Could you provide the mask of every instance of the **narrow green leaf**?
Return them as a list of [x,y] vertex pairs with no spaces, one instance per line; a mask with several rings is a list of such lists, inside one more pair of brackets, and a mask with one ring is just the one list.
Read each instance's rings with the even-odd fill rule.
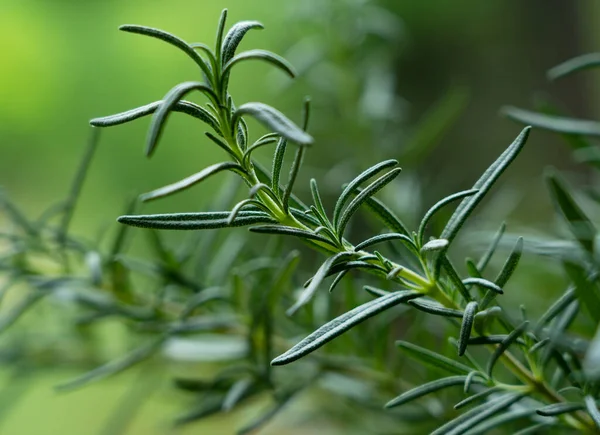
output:
[[578,205],[571,194],[566,184],[558,174],[553,171],[546,178],[549,190],[555,203],[567,221],[571,231],[580,244],[590,255],[594,256],[594,241],[597,231],[594,225]]
[[600,429],[600,411],[594,397],[589,395],[584,398],[585,405],[589,414],[596,425],[597,429]]
[[236,435],[248,435],[258,430],[266,424],[284,409],[284,408],[288,403],[301,389],[296,390],[291,392],[285,393],[271,409],[264,414],[260,416],[255,420],[251,423],[239,430]]
[[400,168],[394,168],[374,181],[357,195],[351,201],[341,214],[336,227],[336,232],[341,240],[345,229],[351,217],[366,200],[374,195],[398,176],[401,170]]
[[545,406],[541,408],[536,410],[536,413],[542,416],[548,417],[552,417],[581,410],[585,408],[585,405],[582,403],[568,402],[564,402],[560,403],[557,403]]
[[281,183],[280,178],[286,149],[287,145],[287,141],[283,138],[280,138],[274,155],[272,170],[271,188],[279,197],[281,194]]
[[514,247],[498,275],[495,280],[495,284],[499,287],[504,287],[516,269],[522,255],[523,249],[523,238],[519,237],[516,242]]
[[147,140],[147,147],[146,152],[147,156],[151,156],[156,147],[157,143],[164,128],[165,123],[173,108],[185,95],[192,91],[196,90],[202,92],[215,101],[218,101],[218,97],[214,93],[210,87],[203,83],[199,82],[185,82],[177,85],[168,92],[164,98],[162,103],[157,109],[153,115]]
[[472,285],[477,285],[481,287],[492,291],[498,294],[503,294],[503,289],[496,284],[488,280],[481,278],[476,278],[473,277],[465,279],[462,281],[465,286]]
[[205,132],[205,135],[213,142],[231,156],[231,157],[237,161],[238,157],[235,152],[231,149],[225,140],[221,138],[216,136],[209,132]]
[[350,270],[351,269],[346,269],[337,274],[337,275],[332,282],[329,288],[329,293],[332,293],[335,288]]
[[307,239],[316,241],[330,245],[335,247],[336,245],[328,239],[317,234],[306,230],[299,229],[294,227],[290,227],[281,225],[260,225],[262,226],[251,227],[249,230],[253,232],[260,233],[269,234],[288,235],[298,237],[302,239]]
[[505,338],[498,346],[494,351],[487,364],[486,371],[489,377],[492,377],[493,368],[498,360],[502,355],[527,329],[529,325],[529,321],[524,321]]
[[600,122],[566,117],[542,114],[542,113],[525,110],[510,106],[502,108],[502,113],[511,119],[524,124],[559,133],[573,135],[596,136],[600,136]]
[[543,429],[548,428],[552,426],[552,425],[553,424],[544,422],[545,423],[538,423],[527,427],[514,433],[514,435],[534,435],[538,434],[543,433]]
[[366,291],[370,294],[375,297],[382,297],[390,294],[390,292],[386,291],[370,286],[364,286],[365,291]]
[[422,311],[426,312],[430,314],[442,316],[444,317],[461,318],[463,317],[463,311],[447,308],[437,302],[424,300],[425,299],[416,299],[408,302],[409,304]]
[[[487,420],[480,424],[478,424],[470,430],[460,435],[486,435],[499,428],[501,425],[523,419],[530,419],[535,413],[533,408],[525,409],[519,409],[521,408],[516,406],[514,410],[508,410]],[[544,423],[544,425],[548,425],[548,423]]]
[[395,240],[399,240],[409,249],[414,253],[418,254],[418,249],[413,240],[409,237],[404,234],[398,233],[385,233],[370,238],[356,245],[354,250],[359,251],[363,250],[376,244],[390,241]]
[[473,189],[479,190],[476,194],[464,199],[459,205],[449,220],[440,237],[446,239],[451,243],[458,233],[463,224],[478,204],[489,191],[500,176],[511,163],[521,150],[526,141],[530,131],[530,127],[526,127],[513,142],[489,168],[484,173],[478,181],[474,184]]
[[254,49],[246,51],[235,56],[226,63],[224,67],[224,74],[229,74],[232,68],[239,63],[248,60],[261,60],[271,64],[288,74],[291,78],[295,78],[296,74],[292,65],[282,57],[269,51],[260,49]]
[[318,289],[323,280],[327,277],[330,270],[333,266],[339,262],[349,260],[355,257],[356,253],[343,251],[336,254],[328,258],[320,267],[310,281],[310,283],[303,291],[294,305],[287,310],[286,314],[289,316],[293,315],[296,311],[310,301]]
[[[493,345],[500,344],[505,341],[509,336],[505,334],[500,334],[498,335],[488,335],[473,337],[470,338],[468,342],[469,345]],[[523,345],[526,343],[521,339],[517,338],[518,343]]]
[[506,223],[503,222],[492,240],[492,242],[489,247],[477,263],[476,268],[479,273],[483,273],[492,257],[496,251],[503,236],[506,230]]
[[237,217],[240,212],[245,207],[252,207],[259,210],[263,211],[266,215],[270,215],[270,209],[261,202],[253,199],[246,199],[239,202],[234,206],[227,219],[228,226],[230,225],[235,221]]
[[215,42],[215,55],[217,59],[222,60],[222,53],[223,39],[224,31],[228,13],[228,11],[226,8],[222,10],[218,24]]
[[553,320],[556,316],[562,313],[571,303],[577,299],[576,293],[574,287],[568,289],[559,299],[555,301],[541,317],[533,330],[536,335],[541,331],[543,327]]
[[136,349],[120,359],[114,360],[104,365],[90,371],[81,376],[54,387],[59,391],[68,391],[76,389],[95,381],[100,380],[121,372],[142,361],[146,360],[154,354],[169,336],[164,334],[146,344]]
[[242,159],[245,165],[248,166],[251,156],[254,151],[259,148],[273,143],[278,142],[278,134],[274,133],[268,133],[259,139],[255,142],[249,147],[247,149],[244,153]]
[[89,139],[87,148],[81,161],[72,183],[71,184],[69,195],[65,203],[65,207],[60,226],[58,231],[59,235],[59,243],[64,247],[67,241],[67,236],[68,230],[74,211],[75,207],[92,160],[99,143],[100,133],[98,129],[93,128]]
[[600,53],[590,53],[581,55],[568,60],[554,67],[547,71],[547,76],[549,80],[555,80],[583,70],[598,67],[600,67]]
[[126,32],[144,35],[159,39],[172,45],[178,48],[188,55],[201,69],[207,77],[211,77],[211,72],[209,66],[202,58],[188,43],[174,35],[158,29],[136,25],[122,25],[118,29]]
[[193,175],[175,183],[168,185],[145,194],[141,195],[140,199],[144,202],[168,196],[186,189],[194,185],[203,181],[212,175],[213,175],[222,171],[231,171],[243,176],[245,175],[244,169],[239,164],[231,162],[224,162],[212,165]]
[[568,261],[564,261],[563,266],[575,286],[575,292],[581,304],[587,311],[596,324],[600,324],[600,289],[596,281],[591,281],[588,279],[586,271],[579,265]]
[[421,247],[420,251],[421,253],[436,252],[444,251],[446,247],[447,247],[449,243],[448,240],[444,239],[432,239]]
[[157,215],[143,215],[121,216],[116,220],[120,223],[143,228],[182,230],[188,230],[211,229],[242,226],[263,223],[277,223],[271,217],[261,212],[249,212],[238,212],[238,217],[230,225],[227,220],[231,212],[195,213],[167,214]]
[[[359,175],[347,185],[340,195],[335,205],[333,215],[333,221],[334,227],[337,227],[340,216],[346,203],[350,200],[350,196],[355,193],[355,190],[364,182],[385,170],[397,166],[398,162],[395,160],[387,160],[370,167]],[[407,234],[409,234],[403,231],[398,231],[396,232]]]
[[244,115],[250,115],[256,119],[268,128],[285,138],[300,145],[311,145],[314,139],[307,133],[301,129],[276,109],[266,104],[254,102],[244,104],[237,109],[233,117],[233,125],[237,125],[237,121]]
[[478,303],[475,301],[471,301],[466,305],[461,326],[458,343],[458,355],[461,356],[465,353],[469,339],[471,334],[472,328],[474,321],[478,308]]
[[468,405],[485,398],[493,393],[501,391],[501,387],[496,386],[482,391],[467,398],[457,403],[454,407],[455,411],[456,410],[460,409]]
[[0,208],[3,209],[9,219],[16,225],[26,232],[29,236],[34,237],[38,234],[38,230],[22,212],[9,198],[5,192],[0,188]]
[[[296,151],[290,170],[288,182],[284,190],[282,201],[283,206],[286,213],[289,209],[289,201],[292,196],[292,191],[298,174],[303,161],[303,157],[305,152],[305,147],[300,146]],[[310,100],[305,98],[303,116],[303,126],[305,131],[308,124],[310,115]]]
[[596,332],[594,337],[591,342],[586,352],[585,358],[583,362],[583,366],[584,372],[589,379],[597,382],[600,378],[600,325],[599,325]]
[[468,290],[463,282],[460,278],[455,268],[446,254],[442,254],[439,259],[439,264],[446,272],[451,281],[459,292],[460,292],[464,299],[468,302],[472,300],[472,298]]
[[439,201],[427,211],[420,223],[418,231],[417,239],[421,246],[424,242],[425,230],[428,224],[431,219],[440,209],[454,201],[476,194],[479,191],[476,189],[470,189],[453,194]]
[[250,378],[244,378],[234,383],[227,393],[222,403],[222,411],[227,412],[231,411],[239,402],[239,401],[245,397],[247,392],[254,386],[254,380]]
[[5,331],[18,321],[21,316],[30,309],[45,296],[49,295],[49,291],[42,291],[39,290],[30,292],[24,297],[23,297],[5,313],[0,318],[0,334]]
[[474,408],[445,424],[430,434],[432,435],[463,435],[469,430],[492,417],[496,414],[512,406],[523,398],[526,394],[507,394],[496,399],[490,403],[485,403]]
[[242,21],[233,25],[225,36],[222,47],[222,64],[224,65],[233,58],[237,49],[243,38],[249,30],[256,29],[263,29],[264,27],[260,22],[254,21]]
[[284,365],[292,362],[314,351],[348,330],[367,319],[394,306],[414,298],[422,296],[422,294],[414,291],[400,291],[391,293],[387,295],[373,300],[359,306],[350,311],[343,314],[319,328],[283,354],[274,359],[271,363],[273,365]]
[[[386,403],[385,408],[390,408],[406,404],[431,393],[454,386],[464,385],[463,384],[467,376],[453,376],[435,380],[412,389],[406,392]],[[476,383],[485,384],[485,381],[475,380]]]
[[[129,122],[154,113],[164,103],[164,99],[133,109],[120,113],[104,117],[96,118],[89,121],[91,125],[97,127],[107,127],[114,126]],[[180,99],[171,109],[172,111],[184,113],[194,117],[209,125],[217,134],[220,130],[219,121],[208,111],[202,107],[194,103]]]
[[[456,375],[468,375],[473,369],[463,364],[437,353],[405,341],[396,341],[396,346],[398,347],[411,356],[421,362],[434,368],[439,368]],[[420,300],[418,299],[414,299],[408,302],[412,303]]]
[[[382,202],[374,197],[366,198],[365,205],[369,210],[372,213],[386,225],[390,229],[394,232],[409,235],[411,235],[407,228],[397,216]],[[357,192],[361,192],[364,190],[357,187]]]
[[327,214],[322,202],[322,200],[319,192],[317,183],[315,179],[311,177],[310,184],[311,193],[314,205],[316,209],[323,219],[327,220]]

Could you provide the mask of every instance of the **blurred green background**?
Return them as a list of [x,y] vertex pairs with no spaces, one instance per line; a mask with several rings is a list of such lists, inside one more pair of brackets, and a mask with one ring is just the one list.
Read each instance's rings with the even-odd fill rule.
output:
[[[248,34],[243,46],[266,48],[285,55],[299,68],[300,77],[294,83],[261,63],[241,66],[233,79],[232,92],[238,104],[248,101],[266,101],[298,121],[303,95],[310,94],[314,103],[314,132],[316,143],[309,154],[303,181],[314,175],[333,197],[350,175],[382,158],[398,158],[405,170],[396,189],[385,193],[409,222],[439,197],[469,186],[485,166],[519,132],[519,127],[497,115],[504,103],[532,108],[536,98],[557,101],[572,115],[599,119],[600,77],[589,72],[556,84],[546,82],[545,70],[570,57],[600,48],[600,4],[594,0],[478,1],[343,1],[195,0],[147,1],[1,0],[0,11],[0,184],[29,214],[36,215],[64,195],[90,133],[88,119],[122,111],[160,99],[176,83],[200,78],[190,60],[160,41],[116,31],[119,24],[132,23],[166,29],[189,41],[212,42],[220,9],[229,8],[229,24],[244,19],[260,20],[267,30]],[[204,138],[202,126],[183,116],[172,116],[158,151],[150,161],[142,156],[148,119],[102,131],[100,144],[73,221],[76,232],[90,239],[116,229],[115,217],[121,213],[127,198],[180,179],[224,157]],[[74,393],[58,396],[51,387],[77,370],[48,367],[49,371],[24,380],[5,372],[7,383],[0,396],[0,434],[96,434],[131,389],[149,395],[126,434],[170,433],[169,422],[182,398],[172,393],[166,380],[134,371]],[[568,150],[554,136],[536,131],[524,154],[506,177],[502,198],[490,206],[498,221],[511,215],[513,224],[551,226],[543,211],[551,208],[539,174],[549,163],[586,177],[570,159]],[[222,180],[217,180],[144,208],[143,212],[193,211],[205,204]],[[444,104],[450,105],[449,125],[440,137],[428,137],[425,119]],[[233,433],[237,416],[218,421],[205,433]],[[419,140],[431,141],[432,151],[419,157],[409,153],[411,144]],[[198,424],[177,433],[204,433]],[[109,325],[107,334],[119,335],[118,325]]]

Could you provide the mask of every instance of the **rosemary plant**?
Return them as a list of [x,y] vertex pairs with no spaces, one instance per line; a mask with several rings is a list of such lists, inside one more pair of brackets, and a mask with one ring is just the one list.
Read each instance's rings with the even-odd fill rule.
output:
[[[198,394],[198,406],[177,419],[183,424],[233,409],[254,397],[270,396],[270,407],[238,432],[251,433],[266,424],[302,392],[314,387],[328,391],[378,416],[374,419],[355,419],[358,433],[486,434],[491,433],[599,433],[600,331],[590,342],[567,331],[577,317],[585,317],[595,330],[600,322],[596,228],[562,178],[555,171],[546,176],[550,192],[576,241],[550,253],[563,267],[572,284],[537,321],[529,318],[524,308],[518,316],[503,307],[499,300],[526,249],[549,256],[549,244],[524,243],[523,237],[508,238],[504,223],[478,261],[466,260],[468,275],[463,277],[449,252],[471,214],[525,145],[531,128],[527,126],[469,189],[439,200],[425,214],[413,232],[375,195],[401,174],[396,160],[385,160],[370,167],[344,185],[331,210],[325,206],[316,179],[310,180],[311,204],[307,205],[293,193],[304,155],[314,141],[308,132],[310,103],[306,100],[300,127],[275,108],[257,101],[236,105],[229,91],[229,78],[239,63],[257,60],[267,62],[293,78],[295,69],[282,57],[264,50],[237,51],[246,33],[263,27],[257,21],[241,21],[226,31],[226,9],[219,20],[215,46],[187,42],[162,30],[133,25],[121,26],[122,31],[149,36],[180,49],[198,66],[200,79],[176,85],[163,99],[123,113],[91,120],[93,127],[114,126],[152,115],[145,154],[153,155],[171,112],[183,112],[207,125],[206,139],[223,150],[226,160],[172,184],[140,196],[147,202],[180,192],[222,172],[232,172],[248,188],[248,198],[230,207],[237,186],[226,184],[212,211],[146,215],[134,214],[134,204],[117,220],[123,224],[106,253],[95,243],[73,237],[68,227],[99,136],[97,127],[65,203],[31,221],[4,195],[1,207],[17,229],[13,234],[4,234],[0,270],[7,279],[7,288],[22,283],[29,289],[21,303],[0,320],[0,331],[12,325],[19,316],[47,295],[77,304],[76,334],[79,347],[92,346],[84,328],[110,316],[122,319],[134,331],[133,351],[58,387],[65,391],[125,370],[161,351],[176,360],[179,347],[192,345],[187,336],[209,332],[230,336],[237,345],[232,360],[212,380],[176,378],[176,387]],[[299,252],[285,251],[278,237],[270,237],[261,253],[236,232],[224,238],[213,231],[197,231],[180,246],[170,247],[157,230],[211,230],[246,226],[254,233],[295,237],[325,257],[323,263],[298,292],[294,293]],[[596,149],[586,138],[600,135],[597,123],[508,108],[506,113],[521,122],[564,133],[580,155],[599,169]],[[454,355],[445,355],[418,345],[406,334],[394,346],[392,357],[387,353],[393,324],[418,314],[453,329],[449,339]],[[356,213],[364,207],[384,225],[384,232],[356,242],[349,230]],[[126,239],[130,226],[146,228],[154,258],[153,262],[126,255]],[[442,375],[419,385],[406,375],[405,355]],[[599,64],[597,55],[587,55],[550,70],[553,79]],[[458,204],[440,234],[432,234],[429,224],[454,203]],[[272,167],[266,168],[254,159],[254,150],[274,146]],[[157,294],[137,290],[131,275],[151,276]],[[259,138],[252,137],[245,121],[253,117],[270,131]],[[489,271],[491,259],[507,247],[509,251],[500,272],[494,275]],[[116,433],[124,428],[128,419],[116,416],[102,433]],[[348,278],[355,271],[366,271],[370,284],[359,288]],[[323,413],[335,413],[341,401],[324,400],[319,405]],[[444,390],[443,408],[422,400]],[[182,99],[191,92],[200,92],[207,101],[204,105]],[[343,334],[357,326],[368,334]],[[14,352],[13,357],[27,360],[32,354]],[[84,358],[86,365],[98,363],[97,358]],[[329,293],[321,291],[330,276]],[[282,176],[289,162],[289,176]]]
[[[99,127],[115,125],[153,114],[145,152],[149,157],[156,148],[168,116],[176,110],[198,118],[212,129],[205,135],[226,153],[228,160],[205,169],[180,181],[143,195],[142,200],[149,201],[179,192],[223,171],[235,172],[249,188],[249,197],[235,205],[232,210],[154,215],[125,215],[118,219],[122,224],[155,229],[193,230],[246,226],[253,232],[296,236],[327,257],[286,313],[291,316],[309,304],[328,276],[336,276],[329,288],[332,292],[350,270],[362,269],[392,282],[397,287],[390,292],[369,286],[364,289],[374,297],[326,323],[271,361],[274,366],[286,365],[305,357],[365,320],[403,303],[434,316],[443,316],[457,327],[455,342],[457,355],[466,361],[460,362],[409,343],[397,344],[406,352],[428,364],[433,363],[447,372],[447,376],[406,391],[386,404],[386,409],[402,406],[424,396],[460,384],[470,396],[456,405],[456,409],[475,404],[469,411],[459,414],[436,429],[435,434],[483,433],[511,420],[529,418],[532,425],[524,431],[532,432],[542,427],[567,428],[583,433],[596,433],[600,425],[600,414],[597,407],[597,384],[571,368],[578,360],[557,346],[556,339],[577,313],[579,305],[585,305],[597,320],[597,301],[582,290],[589,272],[574,263],[567,267],[577,283],[534,326],[528,318],[516,319],[501,308],[497,301],[519,262],[523,249],[523,238],[517,239],[500,273],[494,278],[485,278],[485,268],[504,230],[478,264],[470,262],[469,277],[461,277],[448,254],[465,221],[521,150],[531,129],[526,127],[505,151],[483,174],[471,189],[451,195],[435,204],[425,215],[416,231],[409,231],[390,209],[373,196],[401,174],[396,160],[387,160],[370,167],[347,184],[329,213],[322,202],[317,181],[311,180],[312,205],[307,206],[294,196],[292,191],[304,154],[314,139],[307,133],[310,105],[306,102],[301,128],[271,106],[256,101],[236,106],[228,90],[229,78],[237,64],[250,60],[266,61],[293,77],[294,70],[283,58],[264,50],[252,50],[236,54],[238,45],[248,30],[262,27],[258,22],[239,22],[225,34],[226,10],[219,22],[214,50],[203,44],[189,44],[167,32],[140,26],[122,26],[122,30],[158,38],[182,50],[198,65],[203,81],[188,82],[175,86],[162,100],[116,115],[92,120],[92,125]],[[572,223],[574,231],[588,255],[593,255],[592,227],[556,177],[550,177],[550,183],[558,203]],[[362,207],[368,208],[381,220],[389,231],[354,244],[345,237],[352,217]],[[459,201],[458,206],[439,235],[428,237],[427,225],[440,209]],[[413,261],[401,262],[385,257],[374,246],[385,243],[399,243],[410,252]],[[272,169],[266,170],[252,159],[254,150],[271,144],[275,146]],[[269,133],[255,140],[251,139],[244,117],[253,117],[270,129]],[[484,346],[490,352],[484,367],[467,355],[467,348]],[[282,168],[290,143],[296,146],[288,180],[282,184]],[[181,99],[194,90],[207,97],[208,103],[203,106]],[[581,399],[573,402],[565,397],[572,390],[579,392]],[[504,380],[498,366],[511,374]],[[553,379],[548,370],[559,373]]]

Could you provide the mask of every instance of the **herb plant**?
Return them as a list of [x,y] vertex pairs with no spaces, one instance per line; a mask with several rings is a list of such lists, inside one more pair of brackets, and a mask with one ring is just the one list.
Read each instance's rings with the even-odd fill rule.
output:
[[[199,406],[179,419],[182,424],[231,409],[251,397],[269,393],[273,406],[239,432],[248,434],[265,424],[301,392],[314,386],[331,390],[381,417],[368,427],[369,433],[395,432],[412,420],[412,433],[452,434],[517,433],[599,433],[600,425],[598,370],[598,336],[591,342],[573,339],[566,331],[578,315],[587,315],[596,328],[600,321],[600,295],[597,284],[596,229],[557,173],[547,175],[548,185],[577,242],[556,255],[573,283],[539,320],[529,319],[524,307],[518,315],[503,308],[499,301],[527,246],[522,237],[513,238],[502,269],[493,276],[489,271],[490,260],[506,246],[504,223],[479,261],[466,259],[468,275],[462,276],[450,251],[470,215],[521,151],[531,130],[527,126],[469,189],[441,199],[427,211],[413,232],[375,195],[401,174],[396,160],[386,160],[371,166],[346,184],[331,209],[323,203],[316,179],[310,179],[311,205],[306,204],[292,192],[305,154],[314,141],[308,131],[311,104],[306,100],[300,127],[274,107],[256,101],[237,106],[229,92],[229,80],[237,64],[252,60],[266,61],[293,78],[294,68],[275,53],[255,49],[237,53],[245,33],[263,26],[255,21],[238,22],[226,32],[226,10],[219,21],[214,49],[202,43],[189,43],[161,30],[129,24],[120,30],[153,37],[182,50],[198,67],[201,80],[181,83],[168,92],[163,99],[123,113],[91,120],[93,127],[114,126],[152,115],[146,146],[147,157],[154,153],[171,112],[184,112],[207,125],[206,139],[221,148],[228,160],[210,166],[182,180],[140,196],[147,202],[180,192],[222,172],[233,172],[247,187],[249,197],[228,208],[232,193],[224,193],[219,210],[147,215],[129,213],[117,219],[123,225],[110,253],[104,255],[68,236],[67,228],[85,170],[78,176],[58,229],[31,224],[7,201],[4,207],[23,231],[26,250],[57,251],[56,260],[64,270],[58,281],[33,282],[22,251],[9,255],[15,278],[27,278],[37,289],[33,293],[38,299],[42,288],[61,288],[71,271],[69,255],[88,260],[90,275],[73,283],[96,290],[91,293],[71,289],[78,302],[92,310],[89,323],[109,315],[121,316],[138,332],[153,333],[153,338],[120,360],[112,361],[63,386],[69,389],[123,370],[186,336],[209,331],[242,338],[242,363],[228,365],[210,382],[191,379],[176,379],[177,387],[201,394]],[[237,269],[232,266],[236,260],[252,256],[237,232],[220,244],[213,231],[195,233],[183,247],[169,248],[156,230],[210,230],[243,226],[258,234],[293,236],[324,256],[324,261],[283,312],[279,309],[288,303],[300,254],[295,250],[284,254],[274,237],[260,259],[246,258]],[[401,351],[390,356],[373,349],[373,339],[385,351],[394,322],[415,312],[451,328],[452,355],[445,355],[403,340],[394,344]],[[121,252],[127,227],[147,228],[157,260],[151,265],[128,257]],[[593,128],[593,123],[564,122],[511,109],[507,113],[527,123],[562,131],[580,144]],[[349,228],[358,210],[366,209],[381,221],[386,230],[362,241],[353,241]],[[409,357],[443,374],[422,384],[411,384],[394,363]],[[160,290],[156,299],[133,289],[129,274],[135,272],[161,278]],[[458,204],[440,234],[430,234],[429,225],[443,209]],[[266,146],[274,146],[272,167],[267,169],[254,159],[253,151]],[[354,334],[352,346],[335,348],[355,332],[345,333],[369,319],[370,334]],[[270,131],[261,137],[252,138],[246,120],[252,117]],[[555,77],[593,64],[595,58],[552,70]],[[349,278],[354,271],[367,271],[371,283],[359,289]],[[423,400],[443,391],[449,394],[442,410]],[[208,101],[203,106],[182,98],[196,90]],[[283,176],[288,150],[293,153],[287,178]],[[283,377],[284,366],[299,367]],[[196,276],[189,276],[189,267],[199,266]],[[338,355],[328,349],[341,349],[350,355]],[[330,276],[329,295],[322,289]],[[172,286],[186,291],[171,294]]]

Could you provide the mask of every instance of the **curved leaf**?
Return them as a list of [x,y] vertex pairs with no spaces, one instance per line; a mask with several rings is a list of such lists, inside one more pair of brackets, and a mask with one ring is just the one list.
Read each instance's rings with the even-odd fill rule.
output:
[[210,68],[202,58],[188,43],[176,36],[168,32],[161,30],[144,26],[134,25],[122,25],[118,29],[126,32],[144,35],[159,39],[172,45],[178,48],[188,55],[202,70],[207,77],[210,77],[211,73]]
[[[458,375],[468,375],[473,369],[463,364],[437,353],[405,341],[397,341],[395,345],[417,360],[435,368],[439,368],[451,373]],[[411,304],[420,300],[421,299],[414,299],[408,302]]]
[[[390,408],[402,405],[429,394],[449,387],[463,385],[466,378],[466,376],[453,376],[435,380],[417,387],[406,392],[386,403],[385,407]],[[486,382],[475,378],[474,382],[482,384]]]
[[486,371],[488,376],[492,377],[492,373],[496,362],[502,355],[527,329],[529,325],[529,321],[524,321],[505,338],[496,348],[494,352],[488,361]]
[[255,29],[263,29],[264,27],[259,21],[242,21],[233,25],[227,33],[222,44],[222,64],[224,65],[233,58],[238,47],[246,33],[250,30]]
[[408,302],[409,304],[422,311],[426,312],[430,314],[446,317],[463,318],[463,311],[447,308],[440,304],[436,302],[422,299],[416,299]]
[[210,176],[225,170],[231,171],[243,176],[244,174],[244,169],[238,164],[231,162],[224,162],[222,163],[214,164],[191,176],[172,184],[163,187],[142,195],[141,198],[142,201],[148,201],[160,198],[186,189],[204,180]]
[[232,68],[237,64],[243,61],[250,60],[261,60],[269,63],[273,65],[288,74],[291,78],[295,78],[296,74],[291,64],[281,56],[266,50],[256,49],[251,50],[238,54],[227,62],[224,67],[223,74],[225,75],[229,74]]
[[394,306],[411,299],[422,296],[422,294],[414,291],[401,291],[388,294],[382,297],[373,300],[359,306],[322,326],[283,354],[274,359],[271,363],[273,365],[284,365],[292,362],[312,352],[358,324],[371,317]]
[[596,67],[600,67],[600,53],[588,53],[568,60],[548,70],[547,74],[548,80],[555,80],[583,70]]
[[[129,122],[154,113],[164,101],[160,100],[140,107],[116,114],[90,120],[91,125],[97,127],[107,127],[114,126]],[[199,119],[207,124],[215,131],[219,134],[220,126],[218,120],[208,111],[202,107],[194,103],[180,99],[171,109],[172,111],[185,113]]]
[[585,405],[582,403],[568,402],[564,402],[560,403],[557,403],[545,406],[541,408],[536,410],[536,413],[542,416],[550,417],[573,412],[581,410],[585,408]]
[[481,287],[492,291],[498,294],[503,294],[503,289],[493,282],[482,278],[471,277],[466,279],[462,281],[465,286],[470,285],[477,285]]
[[304,239],[308,239],[317,241],[331,245],[336,246],[331,241],[319,235],[312,232],[292,227],[285,226],[281,225],[262,225],[264,226],[251,227],[249,230],[253,232],[260,233],[272,234],[287,235],[295,236]]
[[336,229],[339,237],[342,238],[345,229],[351,217],[368,198],[372,196],[396,178],[402,170],[399,168],[394,168],[374,181],[357,195],[352,200],[341,214],[337,224]]
[[502,113],[509,118],[518,122],[536,127],[555,132],[572,135],[600,136],[600,122],[573,118],[542,114],[542,113],[525,110],[518,108],[510,106],[502,108]]
[[460,356],[464,355],[468,344],[472,329],[475,317],[478,307],[478,303],[475,301],[470,301],[466,306],[463,316],[463,323],[462,321],[457,347],[458,345],[458,355]]
[[424,239],[424,235],[427,225],[433,216],[442,208],[446,205],[456,200],[466,198],[464,197],[471,196],[479,191],[476,189],[470,189],[453,194],[439,201],[427,211],[422,220],[419,226],[417,239],[421,245],[423,245]]
[[170,114],[174,106],[188,93],[194,90],[197,90],[216,100],[218,99],[210,87],[200,82],[185,82],[176,86],[169,91],[154,114],[152,119],[147,141],[147,147],[146,152],[147,156],[151,156],[155,148],[167,118]]
[[398,233],[387,233],[385,234],[381,234],[370,238],[356,245],[354,249],[355,251],[359,251],[371,246],[375,244],[381,243],[393,240],[399,240],[405,245],[413,252],[418,254],[418,250],[412,239],[404,234]]
[[[371,167],[364,171],[350,182],[341,193],[335,205],[333,215],[333,223],[336,227],[344,206],[349,201],[350,197],[358,187],[368,179],[389,168],[392,168],[398,165],[398,161],[393,159],[381,162]],[[403,231],[397,231],[403,233]]]
[[268,105],[257,102],[252,102],[244,104],[238,108],[234,114],[233,125],[237,125],[239,118],[244,115],[250,115],[256,119],[271,130],[279,134],[283,137],[300,145],[308,145],[313,142],[313,138],[276,109]]
[[351,259],[357,255],[355,253],[343,251],[336,254],[328,258],[320,267],[310,281],[310,284],[305,288],[296,302],[286,313],[289,315],[293,315],[296,311],[312,299],[319,286],[328,275],[331,268],[341,260],[346,258]]

